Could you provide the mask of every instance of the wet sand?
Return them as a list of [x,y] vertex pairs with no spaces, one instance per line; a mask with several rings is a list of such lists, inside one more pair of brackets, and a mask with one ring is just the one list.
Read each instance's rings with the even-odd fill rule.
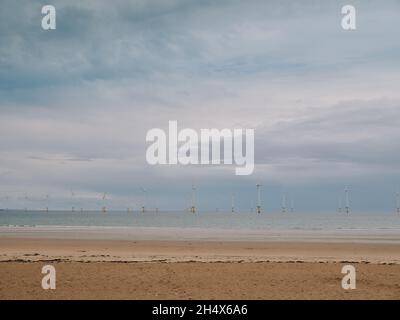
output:
[[366,262],[378,264],[387,263],[400,264],[400,245],[396,244],[368,243],[337,243],[281,242],[219,241],[162,241],[140,240],[133,241],[127,240],[100,240],[17,238],[5,237],[0,236],[0,261],[48,261],[107,262],[217,262],[293,262],[297,261],[306,262]]

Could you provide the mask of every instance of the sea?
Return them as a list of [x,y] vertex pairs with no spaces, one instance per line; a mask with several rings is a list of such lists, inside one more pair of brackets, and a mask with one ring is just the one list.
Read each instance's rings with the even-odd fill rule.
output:
[[147,240],[205,240],[296,241],[320,241],[383,242],[400,244],[400,215],[396,213],[353,212],[349,214],[336,212],[311,213],[303,212],[263,212],[259,214],[252,212],[219,212],[199,211],[195,213],[184,211],[149,211],[145,212],[131,211],[109,211],[105,212],[95,211],[46,211],[0,210],[0,236],[14,235],[30,237],[81,238]]
[[126,227],[179,228],[231,229],[266,230],[311,230],[324,231],[347,230],[378,231],[391,230],[400,232],[400,214],[393,213],[353,212],[349,214],[334,212],[315,213],[297,212],[276,213],[264,212],[260,214],[247,212],[203,212],[199,211],[194,214],[186,211],[151,211],[145,212],[129,211],[109,211],[105,212],[97,211],[48,211],[0,210],[0,226],[21,227],[25,226],[34,227],[52,226],[91,227]]

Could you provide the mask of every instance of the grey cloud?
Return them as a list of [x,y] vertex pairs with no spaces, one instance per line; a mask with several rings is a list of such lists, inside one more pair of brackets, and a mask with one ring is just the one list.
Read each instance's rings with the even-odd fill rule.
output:
[[[354,1],[359,13],[359,27],[356,32],[345,33],[340,28],[340,1],[298,1],[112,1],[52,1],[57,9],[57,31],[45,33],[40,27],[40,8],[46,1],[17,1],[5,0],[0,14],[0,165],[4,174],[0,176],[1,191],[35,189],[43,193],[51,189],[61,197],[71,188],[89,196],[108,190],[113,197],[140,197],[140,184],[154,189],[154,195],[172,207],[183,202],[175,194],[184,193],[193,178],[206,189],[216,187],[222,193],[231,187],[250,195],[255,181],[261,179],[272,182],[274,191],[295,181],[298,185],[321,189],[332,183],[342,184],[344,175],[358,184],[377,178],[397,180],[399,170],[399,73],[399,2]],[[256,175],[242,179],[233,176],[230,168],[193,168],[149,167],[144,160],[146,131],[154,127],[166,127],[168,120],[178,120],[180,127],[209,128],[237,127],[256,128]],[[165,190],[172,180],[176,185],[171,192]],[[213,197],[212,192],[202,191],[205,199]]]
[[[354,169],[355,165],[362,169],[365,174],[389,173],[398,174],[400,168],[398,164],[400,159],[400,143],[397,138],[400,134],[400,101],[374,100],[376,101],[347,101],[323,110],[313,109],[303,118],[277,124],[271,128],[259,128],[256,142],[258,154],[257,163],[274,164],[283,171],[291,170],[292,179],[297,179],[293,169],[299,169],[299,163],[304,170],[304,165],[310,168],[321,165],[328,170],[330,165],[335,174],[340,174],[339,167],[351,167],[355,175],[360,174]],[[347,170],[343,173],[349,177],[352,173]],[[330,176],[332,172],[327,170],[326,175]],[[319,172],[320,177],[324,177],[324,172]]]

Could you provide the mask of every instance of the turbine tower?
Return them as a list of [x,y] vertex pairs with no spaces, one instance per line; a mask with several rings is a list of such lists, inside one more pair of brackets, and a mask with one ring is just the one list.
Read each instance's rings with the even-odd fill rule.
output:
[[261,189],[262,184],[258,184],[256,185],[257,189],[257,204],[256,211],[259,215],[261,212],[261,193],[260,195]]
[[192,187],[192,204],[190,210],[191,213],[196,213],[196,188],[193,184]]
[[290,197],[290,212],[294,212],[294,202],[292,197]]
[[350,213],[350,209],[349,194],[349,190],[347,186],[344,191],[345,193],[345,210],[346,214],[349,214]]
[[10,198],[8,195],[6,195],[2,198],[4,206],[3,208],[0,208],[0,210],[3,210],[8,211],[8,205],[7,207],[8,201]]
[[338,200],[338,212],[341,213],[342,211],[342,197],[340,196]]
[[24,208],[25,206],[24,211],[27,212],[28,211],[27,206],[29,199],[28,195],[27,194],[26,192],[24,198],[25,202],[24,200],[25,205]]
[[145,213],[146,209],[147,201],[147,190],[145,188],[141,188],[141,190],[143,193],[143,203],[141,208],[141,212],[144,213]]
[[396,210],[397,214],[400,214],[400,193],[398,192],[396,192]]
[[45,210],[46,212],[50,211],[48,209],[49,196],[47,193],[45,196],[45,205],[46,205]]
[[103,204],[102,208],[102,212],[105,213],[107,212],[106,203],[106,198],[107,194],[105,191],[102,196],[102,202]]
[[281,210],[282,208],[282,213],[286,213],[287,212],[286,203],[286,196],[287,195],[283,194],[282,199],[282,206]]
[[234,194],[232,194],[231,197],[231,212],[234,213],[235,212],[234,205],[234,199],[235,201],[234,196]]
[[75,195],[75,194],[72,190],[71,193],[71,201],[72,205],[71,212],[75,212],[74,202],[76,201],[74,201]]

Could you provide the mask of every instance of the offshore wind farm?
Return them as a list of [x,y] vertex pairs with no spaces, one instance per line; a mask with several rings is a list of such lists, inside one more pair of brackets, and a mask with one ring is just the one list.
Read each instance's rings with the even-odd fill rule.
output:
[[[344,187],[340,197],[338,210],[327,206],[326,210],[313,211],[306,208],[294,208],[293,194],[288,198],[285,192],[281,195],[280,207],[275,207],[268,206],[268,199],[272,203],[271,197],[265,197],[261,189],[262,183],[256,183],[253,188],[253,199],[256,204],[256,212],[252,210],[251,205],[246,208],[243,203],[251,203],[248,198],[236,197],[232,192],[225,203],[215,210],[206,205],[199,206],[198,187],[193,184],[190,188],[190,201],[180,208],[164,208],[154,205],[148,198],[148,188],[139,187],[140,192],[134,199],[120,206],[118,199],[114,200],[113,195],[107,192],[100,193],[97,197],[99,201],[92,203],[77,193],[71,191],[70,199],[57,199],[48,194],[36,196],[26,192],[14,198],[8,195],[0,197],[0,226],[12,226],[16,227],[31,226],[99,227],[172,228],[187,228],[234,229],[248,230],[250,235],[253,230],[278,231],[328,231],[351,232],[359,231],[377,233],[400,231],[399,192],[395,192],[393,211],[380,211],[350,210],[350,195],[348,187]],[[63,203],[67,207],[61,207],[59,202]],[[267,188],[264,193],[269,193]],[[342,198],[344,207],[342,209]]]

